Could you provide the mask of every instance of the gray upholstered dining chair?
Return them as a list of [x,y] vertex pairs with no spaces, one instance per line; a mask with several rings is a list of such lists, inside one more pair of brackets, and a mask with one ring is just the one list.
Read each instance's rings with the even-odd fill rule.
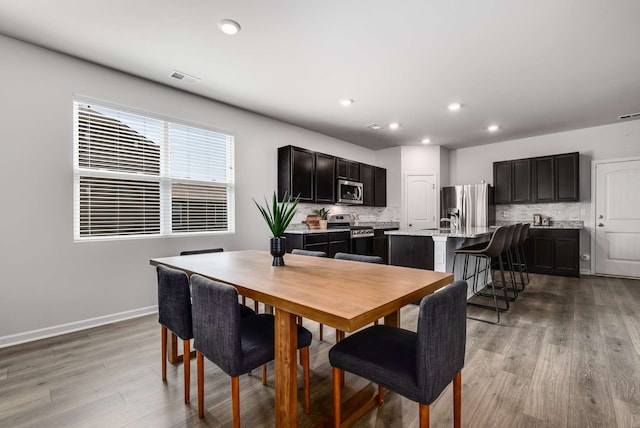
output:
[[[242,318],[237,304],[238,294],[234,287],[208,279],[199,275],[191,275],[191,282],[193,297],[193,331],[197,362],[198,398],[198,413],[200,418],[204,418],[204,356],[231,377],[231,390],[233,421],[233,427],[240,427],[239,386],[239,375],[246,373],[274,359],[275,353],[274,316],[269,314],[260,314]],[[309,348],[312,337],[311,333],[302,326],[297,326],[297,338],[303,364],[304,384],[304,404],[305,414],[310,412],[309,367]]]
[[[162,376],[162,380],[166,382],[167,344],[167,329],[183,340],[184,391],[185,404],[190,402],[190,341],[193,337],[191,296],[188,275],[182,271],[160,265],[156,267],[158,282],[158,305],[159,321],[161,328]],[[241,317],[255,315],[254,310],[239,304]]]
[[356,261],[363,262],[380,264],[384,264],[384,260],[378,256],[373,256],[344,253],[340,252],[335,254],[334,258],[336,259]]
[[294,249],[291,251],[291,255],[292,254],[317,257],[325,257],[327,256],[325,252],[323,251],[318,251],[299,249]]
[[340,390],[343,371],[350,372],[367,379],[379,385],[378,403],[383,404],[384,388],[388,389],[419,403],[420,427],[429,427],[429,405],[436,400],[449,383],[453,381],[454,397],[454,427],[460,427],[461,417],[461,371],[464,365],[466,338],[466,304],[467,282],[457,281],[438,292],[425,297],[421,300],[418,321],[417,333],[399,328],[384,325],[372,326],[351,335],[333,346],[329,353],[329,357],[333,370],[334,410],[334,427],[340,427]]
[[[180,256],[214,253],[224,252],[224,248],[211,248],[207,249],[193,250],[188,250],[180,252]],[[257,307],[259,306],[258,301],[254,301],[254,306],[253,310],[257,313],[259,308]],[[242,304],[246,306],[246,297],[242,295]]]

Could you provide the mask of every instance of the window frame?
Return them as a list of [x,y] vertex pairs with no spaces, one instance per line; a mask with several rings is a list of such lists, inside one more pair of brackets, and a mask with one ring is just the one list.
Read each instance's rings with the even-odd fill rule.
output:
[[[73,224],[74,242],[87,242],[129,240],[222,235],[235,234],[235,135],[232,131],[136,108],[129,107],[90,97],[74,94],[72,104],[73,136]],[[79,105],[92,105],[125,113],[142,116],[149,119],[162,121],[164,129],[162,141],[158,143],[160,148],[160,173],[156,176],[133,172],[126,172],[80,167],[79,115],[78,111]],[[152,182],[159,183],[159,214],[160,232],[145,234],[124,234],[80,236],[80,177],[99,177]],[[170,124],[175,124],[224,135],[226,139],[226,156],[227,180],[223,182],[171,176],[170,165],[170,147],[171,141],[168,136]],[[226,197],[227,226],[225,230],[183,231],[173,232],[172,227],[172,212],[173,214],[171,184],[208,185],[214,184],[226,188]]]

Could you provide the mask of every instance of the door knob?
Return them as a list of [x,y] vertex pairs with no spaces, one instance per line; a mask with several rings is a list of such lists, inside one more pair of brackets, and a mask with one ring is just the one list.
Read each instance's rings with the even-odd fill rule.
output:
[[412,225],[413,224],[409,223],[409,227],[412,227]]
[[604,224],[603,223],[599,223],[598,226],[599,227],[604,227]]
[[603,219],[603,215],[599,215],[598,218],[599,219]]

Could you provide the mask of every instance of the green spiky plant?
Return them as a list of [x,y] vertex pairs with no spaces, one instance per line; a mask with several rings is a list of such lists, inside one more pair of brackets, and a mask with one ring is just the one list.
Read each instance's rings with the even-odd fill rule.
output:
[[330,209],[327,209],[323,207],[315,212],[320,216],[320,218],[323,220],[327,220],[327,218],[330,212]]
[[281,237],[292,220],[297,211],[298,197],[292,200],[285,192],[282,202],[278,203],[276,192],[274,191],[271,204],[269,204],[265,196],[265,205],[261,206],[254,198],[253,200],[268,225],[273,237]]

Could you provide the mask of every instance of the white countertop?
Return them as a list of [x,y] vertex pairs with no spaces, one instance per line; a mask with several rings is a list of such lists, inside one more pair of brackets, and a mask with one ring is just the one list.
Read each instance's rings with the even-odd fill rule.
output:
[[487,235],[491,235],[496,228],[484,227],[471,227],[473,228],[468,228],[456,230],[451,230],[447,228],[435,229],[406,230],[386,231],[386,235],[426,237],[431,237],[436,236],[440,237],[461,238],[476,238]]

